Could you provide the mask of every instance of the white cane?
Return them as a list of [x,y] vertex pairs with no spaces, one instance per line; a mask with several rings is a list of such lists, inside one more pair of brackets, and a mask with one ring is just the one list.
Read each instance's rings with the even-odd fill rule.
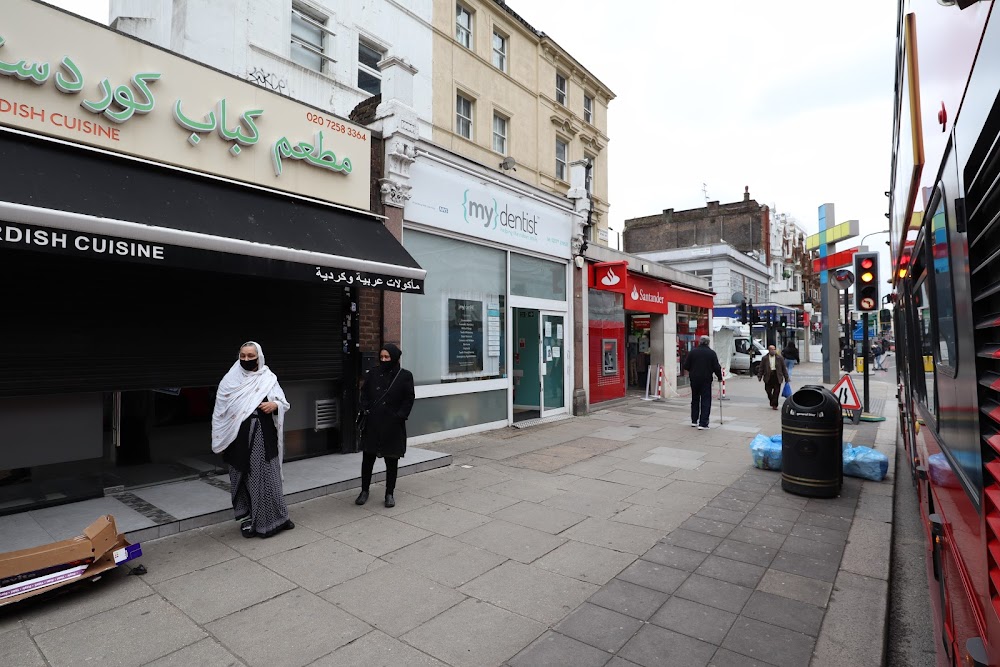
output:
[[722,393],[724,385],[724,380],[720,380],[720,390],[719,397],[720,407],[719,409],[720,425],[724,424],[722,409]]

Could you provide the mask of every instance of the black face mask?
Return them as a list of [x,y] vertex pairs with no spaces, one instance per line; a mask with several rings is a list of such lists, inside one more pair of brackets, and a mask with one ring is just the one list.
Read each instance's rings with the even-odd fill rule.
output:
[[383,372],[390,370],[394,366],[394,362],[390,358],[390,360],[379,360],[380,368]]
[[257,369],[258,363],[258,359],[254,359],[250,360],[240,360],[240,363],[243,369],[249,372]]

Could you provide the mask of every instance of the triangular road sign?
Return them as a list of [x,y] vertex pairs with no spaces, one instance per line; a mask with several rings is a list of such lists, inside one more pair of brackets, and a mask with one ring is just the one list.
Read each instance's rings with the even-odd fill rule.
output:
[[843,410],[861,410],[862,408],[857,391],[850,376],[845,374],[835,386],[832,391],[839,401]]

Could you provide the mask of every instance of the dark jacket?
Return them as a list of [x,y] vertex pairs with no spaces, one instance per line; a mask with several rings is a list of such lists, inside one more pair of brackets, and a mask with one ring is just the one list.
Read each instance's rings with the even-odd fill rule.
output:
[[383,456],[401,458],[406,454],[406,434],[405,423],[411,411],[414,401],[414,383],[412,373],[399,367],[398,362],[385,373],[381,367],[367,372],[361,391],[361,409],[368,411],[367,423],[361,441],[361,446],[363,451]]
[[692,385],[698,385],[712,382],[713,375],[722,381],[722,370],[716,352],[706,345],[698,345],[687,354],[683,369],[687,371]]
[[775,370],[771,371],[769,354],[764,354],[760,359],[757,376],[766,383],[771,382],[773,377],[777,382],[788,382],[789,378],[786,366],[782,355],[776,352],[775,355]]
[[781,352],[784,359],[796,362],[800,362],[799,354],[797,348],[793,345],[789,345],[784,348]]

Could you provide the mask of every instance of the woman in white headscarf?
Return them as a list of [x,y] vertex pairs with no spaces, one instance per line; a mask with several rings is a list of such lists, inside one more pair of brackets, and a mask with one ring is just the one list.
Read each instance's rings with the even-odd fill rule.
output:
[[283,427],[284,415],[290,407],[274,373],[266,366],[262,349],[256,342],[250,341],[241,346],[238,359],[220,383],[216,398],[212,424],[212,449],[229,464],[233,507],[244,537],[269,537],[283,530],[294,528],[284,499],[281,474],[281,461],[283,453]]

